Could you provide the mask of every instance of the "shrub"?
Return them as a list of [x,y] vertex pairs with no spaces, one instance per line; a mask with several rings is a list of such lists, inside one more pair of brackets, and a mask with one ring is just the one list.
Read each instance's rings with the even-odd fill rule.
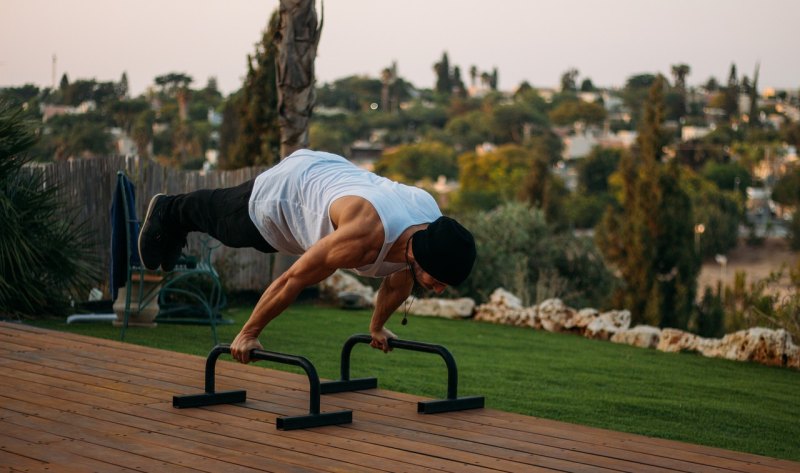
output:
[[61,208],[57,199],[58,185],[44,180],[44,174],[39,170],[24,166],[28,159],[23,153],[34,144],[36,138],[34,125],[22,119],[20,111],[13,110],[0,103],[0,223],[0,315],[39,317],[47,315],[64,315],[70,306],[70,298],[77,298],[78,294],[86,294],[92,281],[100,279],[98,264],[89,254],[92,243],[84,225],[75,223],[74,212]]
[[457,292],[484,302],[495,288],[503,287],[522,298],[524,303],[531,304],[552,297],[559,297],[570,305],[583,307],[589,305],[599,307],[604,305],[615,281],[591,240],[578,238],[569,233],[558,233],[546,224],[542,211],[517,203],[509,203],[490,211],[467,215],[461,219],[475,236],[478,255],[472,274]]

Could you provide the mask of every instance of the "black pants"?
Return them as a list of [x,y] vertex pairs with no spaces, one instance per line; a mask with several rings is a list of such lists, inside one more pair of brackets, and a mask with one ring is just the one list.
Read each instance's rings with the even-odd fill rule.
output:
[[168,221],[176,226],[176,230],[187,233],[193,231],[203,232],[215,238],[228,247],[237,248],[253,248],[266,253],[273,253],[277,251],[263,239],[249,215],[248,204],[254,185],[254,179],[230,188],[200,190],[173,196],[167,209]]

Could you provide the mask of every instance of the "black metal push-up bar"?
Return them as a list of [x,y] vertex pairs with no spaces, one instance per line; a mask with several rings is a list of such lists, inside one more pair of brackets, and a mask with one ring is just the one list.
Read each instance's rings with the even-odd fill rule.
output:
[[[422,401],[418,403],[418,413],[439,413],[484,407],[484,396],[457,397],[458,376],[456,363],[451,353],[444,346],[415,341],[396,339],[388,339],[391,348],[439,354],[444,359],[448,373],[447,398],[433,401]],[[326,394],[367,389],[377,388],[377,377],[367,378],[350,379],[350,355],[355,344],[360,343],[370,344],[372,337],[367,334],[356,334],[346,340],[341,353],[341,361],[340,380],[325,382],[320,385],[322,394]]]
[[[329,425],[348,423],[352,422],[352,411],[348,410],[324,413],[320,413],[320,381],[316,370],[312,363],[304,357],[300,356],[262,350],[252,350],[249,357],[254,360],[264,360],[301,367],[305,370],[309,380],[309,411],[308,415],[281,417],[276,418],[276,428],[282,430],[290,430]],[[197,407],[220,404],[246,402],[246,390],[239,390],[215,392],[215,370],[216,362],[221,354],[230,354],[230,344],[219,344],[212,349],[206,360],[205,379],[205,392],[200,394],[173,396],[173,406],[179,408]]]

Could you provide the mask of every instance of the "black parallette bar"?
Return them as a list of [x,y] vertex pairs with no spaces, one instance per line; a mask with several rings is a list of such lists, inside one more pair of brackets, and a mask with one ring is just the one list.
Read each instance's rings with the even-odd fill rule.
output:
[[295,416],[290,416],[280,417],[276,419],[276,428],[280,430],[291,430],[348,423],[352,423],[352,411],[346,410],[311,415]]
[[205,393],[189,395],[173,396],[173,407],[181,408],[198,407],[220,404],[239,403],[246,401],[246,391],[242,390],[237,390],[233,391],[226,391],[214,393]]
[[[445,362],[448,373],[447,399],[423,402],[418,403],[418,412],[425,413],[435,413],[484,407],[484,397],[472,397],[458,398],[457,393],[458,376],[456,363],[451,353],[444,346],[415,341],[398,339],[389,339],[389,344],[391,348],[439,354]],[[358,343],[364,343],[369,344],[373,338],[367,334],[356,334],[346,340],[342,349],[340,363],[340,380],[321,383],[321,390],[322,394],[368,389],[377,387],[377,378],[365,378],[350,380],[350,360],[353,347]]]
[[428,414],[465,410],[470,409],[483,408],[485,400],[483,396],[471,396],[469,397],[463,397],[455,399],[450,399],[426,401],[418,402],[418,412]]
[[377,378],[373,377],[369,378],[361,378],[350,380],[342,380],[322,382],[320,386],[321,394],[328,394],[361,390],[372,389],[377,388]]
[[[295,429],[352,422],[352,411],[340,411],[320,414],[320,382],[316,369],[306,357],[262,350],[252,350],[249,357],[253,360],[265,360],[302,367],[305,371],[309,380],[309,414],[304,416],[296,416],[276,418],[276,428],[284,430]],[[173,407],[196,407],[227,403],[244,402],[246,398],[246,391],[227,391],[219,393],[215,393],[215,370],[216,362],[221,354],[230,353],[230,344],[219,344],[212,349],[206,360],[205,381],[205,393],[193,395],[173,396]]]

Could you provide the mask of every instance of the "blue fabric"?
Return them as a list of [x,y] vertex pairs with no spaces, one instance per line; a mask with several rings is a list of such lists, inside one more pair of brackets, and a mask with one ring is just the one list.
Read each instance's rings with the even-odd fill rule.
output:
[[[136,213],[135,204],[135,188],[132,182],[123,174],[118,174],[117,183],[113,196],[110,215],[111,219],[111,253],[110,286],[112,300],[116,300],[118,289],[126,285],[128,276],[128,263],[132,266],[140,266],[140,261],[137,242],[139,231],[139,224]],[[128,251],[130,251],[130,261],[126,261],[128,257]],[[127,204],[127,220],[125,209]],[[126,224],[129,229],[126,233]]]

